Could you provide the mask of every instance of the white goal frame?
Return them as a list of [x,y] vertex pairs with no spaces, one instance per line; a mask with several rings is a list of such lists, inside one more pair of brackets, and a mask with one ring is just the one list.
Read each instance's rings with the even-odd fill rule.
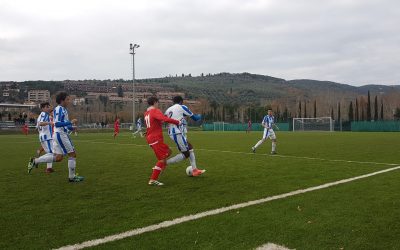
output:
[[[221,122],[213,122],[214,127],[214,131],[221,131],[225,131],[225,125],[229,123]],[[222,130],[221,129],[222,127]]]
[[[322,131],[333,132],[334,130],[334,120],[330,117],[318,117],[316,118],[293,118],[293,132],[298,131]],[[326,130],[322,129],[309,129],[304,127],[304,124],[309,123],[310,123],[313,121],[320,122],[318,121],[322,121],[325,120],[329,125]],[[303,123],[303,128],[301,129],[296,129],[296,125],[295,127],[296,121],[299,121],[302,125]]]

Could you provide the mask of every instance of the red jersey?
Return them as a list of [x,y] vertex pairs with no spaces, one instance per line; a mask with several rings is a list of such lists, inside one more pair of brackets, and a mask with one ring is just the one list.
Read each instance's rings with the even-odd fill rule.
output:
[[146,139],[147,139],[148,144],[152,144],[158,141],[162,141],[163,140],[162,127],[162,123],[164,122],[171,123],[177,125],[179,125],[179,121],[174,119],[169,118],[163,114],[162,113],[159,109],[153,108],[147,110],[144,115],[144,118],[147,129]]
[[114,123],[114,130],[119,130],[119,123],[120,122],[116,121]]

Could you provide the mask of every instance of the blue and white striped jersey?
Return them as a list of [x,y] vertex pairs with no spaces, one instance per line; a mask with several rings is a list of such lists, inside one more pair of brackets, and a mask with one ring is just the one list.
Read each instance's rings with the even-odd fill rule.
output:
[[137,122],[136,120],[136,126],[137,128],[141,128],[142,126],[142,122],[141,118],[138,118]]
[[[185,119],[184,117],[191,117],[194,115],[187,106],[178,104],[174,104],[174,105],[170,107],[166,110],[165,115],[169,117],[170,118],[181,121]],[[182,132],[180,126],[173,124],[168,124],[168,134],[181,134]]]
[[275,119],[274,116],[271,116],[268,115],[264,116],[262,123],[262,124],[267,126],[268,128],[272,129],[273,124],[275,123]]
[[180,127],[182,134],[186,135],[187,133],[187,124],[188,124],[186,119],[184,117],[181,121],[181,125]]
[[54,131],[60,133],[68,133],[71,129],[72,131],[72,124],[70,123],[67,110],[63,107],[59,105],[54,109],[53,113],[54,115],[54,122],[55,126]]
[[53,132],[52,125],[39,126],[40,122],[50,122],[50,116],[49,114],[45,112],[41,112],[37,120],[37,127],[39,134],[39,138],[40,142],[43,142],[48,140],[52,140],[53,134]]

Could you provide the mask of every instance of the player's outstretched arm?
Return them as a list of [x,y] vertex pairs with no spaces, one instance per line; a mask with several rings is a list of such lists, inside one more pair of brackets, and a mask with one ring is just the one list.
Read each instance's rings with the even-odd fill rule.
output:
[[202,116],[199,114],[193,114],[190,118],[195,121],[198,121],[202,119]]
[[180,121],[173,119],[172,119],[168,117],[163,114],[162,113],[162,112],[158,110],[153,116],[155,119],[168,123],[171,123],[177,125],[181,124],[180,123]]

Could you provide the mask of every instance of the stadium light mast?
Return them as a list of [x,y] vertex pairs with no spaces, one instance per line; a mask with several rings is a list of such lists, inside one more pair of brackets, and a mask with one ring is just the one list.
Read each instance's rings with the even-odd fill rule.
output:
[[140,46],[141,45],[131,43],[130,46],[130,53],[132,56],[132,94],[133,94],[132,98],[133,102],[133,107],[132,109],[133,113],[133,120],[132,129],[134,129],[135,121],[135,49],[139,48]]

